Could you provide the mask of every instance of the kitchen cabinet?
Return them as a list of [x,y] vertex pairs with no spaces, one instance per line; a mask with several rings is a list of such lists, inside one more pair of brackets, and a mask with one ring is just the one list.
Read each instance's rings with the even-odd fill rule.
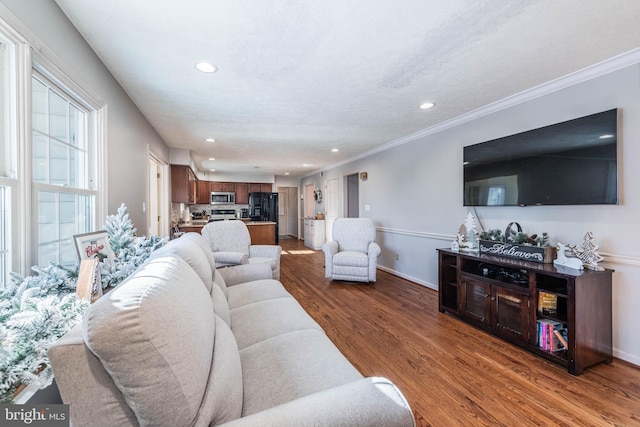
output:
[[211,201],[211,196],[210,181],[197,181],[197,197],[196,204],[209,204]]
[[248,190],[248,183],[236,183],[235,186],[236,200],[236,204],[247,204],[249,203],[248,196],[249,191]]
[[276,245],[275,234],[275,222],[247,222],[246,224],[248,229],[252,245]]
[[304,219],[304,245],[312,249],[317,250],[321,250],[325,240],[325,220],[308,219]]
[[173,203],[180,203],[195,204],[197,199],[197,179],[194,173],[189,166],[181,165],[171,165],[171,199]]
[[269,193],[273,192],[273,185],[270,183],[249,183],[248,186],[248,191],[249,193],[254,192],[269,192]]
[[210,183],[210,191],[215,192],[235,192],[235,189],[236,183],[228,182],[223,182],[213,181],[211,182]]
[[[573,375],[579,375],[588,367],[601,362],[612,363],[612,270],[596,271],[586,270],[582,271],[556,267],[552,264],[545,264],[501,258],[494,256],[438,249],[439,312],[450,314],[502,338],[525,348],[537,355],[563,366]],[[547,308],[548,300],[552,301],[551,306]]]

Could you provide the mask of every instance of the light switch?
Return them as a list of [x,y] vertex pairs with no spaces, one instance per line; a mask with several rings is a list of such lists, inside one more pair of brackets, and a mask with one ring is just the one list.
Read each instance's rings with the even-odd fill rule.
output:
[[370,205],[367,204],[365,205],[364,206],[365,211],[368,211],[366,212],[370,211]]

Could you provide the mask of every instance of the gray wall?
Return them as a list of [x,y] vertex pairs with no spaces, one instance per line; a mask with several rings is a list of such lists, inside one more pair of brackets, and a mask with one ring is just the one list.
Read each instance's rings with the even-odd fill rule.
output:
[[126,203],[132,221],[141,234],[147,233],[147,215],[142,212],[142,203],[148,199],[147,171],[148,167],[148,146],[165,159],[169,160],[169,149],[103,64],[57,6],[53,0],[0,0],[9,11],[14,15],[40,40],[34,43],[43,43],[46,57],[51,54],[49,59],[64,70],[72,70],[71,77],[87,90],[103,99],[107,103],[108,195],[108,214],[114,214],[122,202]]
[[[604,266],[615,269],[613,289],[613,309],[614,355],[640,365],[640,336],[636,332],[640,319],[640,288],[636,283],[640,273],[640,246],[636,243],[640,231],[640,192],[636,187],[640,182],[640,169],[636,164],[640,156],[640,66],[636,64],[628,67],[551,91],[547,90],[519,104],[512,102],[503,109],[495,108],[489,113],[433,133],[425,132],[412,141],[346,164],[301,179],[301,186],[308,182],[315,182],[324,190],[326,180],[336,177],[344,180],[346,175],[361,171],[368,171],[368,180],[360,182],[360,216],[372,218],[378,228],[377,238],[382,247],[379,263],[382,268],[437,290],[436,247],[447,247],[467,214],[467,208],[462,206],[462,147],[585,115],[619,107],[622,112],[619,133],[619,154],[620,204],[604,206],[510,207],[477,208],[477,214],[484,227],[504,229],[509,222],[518,221],[528,233],[549,232],[553,242],[580,243],[587,231],[592,231],[606,260]],[[364,205],[370,205],[370,211],[364,211]]]

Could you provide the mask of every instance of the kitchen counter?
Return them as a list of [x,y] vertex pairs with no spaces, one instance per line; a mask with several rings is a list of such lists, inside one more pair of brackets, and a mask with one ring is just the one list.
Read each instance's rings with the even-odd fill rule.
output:
[[275,222],[267,221],[250,221],[245,223],[249,231],[250,236],[252,245],[276,245],[276,235],[275,237],[276,224]]
[[[247,227],[251,238],[251,244],[260,245],[260,244],[271,245],[276,245],[275,236],[276,222],[266,221],[254,221],[243,219],[243,221]],[[180,223],[178,226],[181,232],[194,232],[201,233],[202,229],[209,222],[206,220],[193,220],[188,223]]]
[[183,232],[194,232],[201,233],[202,228],[207,224],[207,222],[203,220],[195,220],[197,221],[192,221],[188,223],[182,223],[178,224],[178,228]]

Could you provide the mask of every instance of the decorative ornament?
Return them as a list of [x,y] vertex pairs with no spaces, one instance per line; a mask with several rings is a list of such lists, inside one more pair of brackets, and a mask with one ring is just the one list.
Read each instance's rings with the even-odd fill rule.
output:
[[558,266],[570,268],[578,270],[583,270],[583,265],[582,261],[578,258],[572,257],[567,257],[565,252],[567,247],[563,244],[559,242],[557,245],[558,248],[557,253],[557,258],[553,262],[555,266]]
[[584,263],[584,267],[596,271],[604,271],[604,268],[598,265],[598,262],[605,260],[598,252],[599,246],[595,242],[595,238],[592,232],[587,232],[584,237],[584,242],[580,245],[576,245],[570,246],[573,253]]
[[477,251],[479,247],[478,242],[479,234],[476,227],[476,222],[474,216],[470,213],[468,213],[463,223],[460,227],[457,234],[457,240],[460,250],[467,251]]
[[321,190],[314,190],[314,199],[318,204],[322,203],[322,194]]

